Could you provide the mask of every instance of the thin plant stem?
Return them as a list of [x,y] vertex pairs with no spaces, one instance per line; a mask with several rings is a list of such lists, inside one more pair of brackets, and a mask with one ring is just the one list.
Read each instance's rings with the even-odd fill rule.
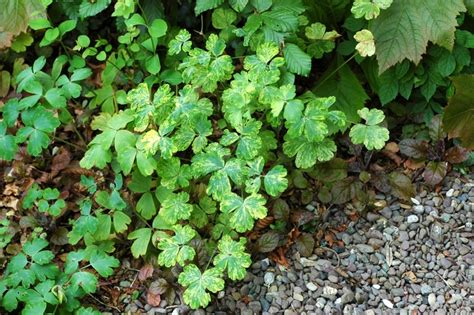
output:
[[82,147],[68,141],[67,141],[55,136],[53,136],[53,139],[56,141],[61,142],[65,144],[69,145],[79,150],[84,152],[87,151],[86,149]]
[[318,83],[314,89],[315,91],[319,87],[329,79],[335,74],[343,67],[353,59],[357,56],[358,53],[356,51],[350,58],[345,61],[334,70],[320,82]]

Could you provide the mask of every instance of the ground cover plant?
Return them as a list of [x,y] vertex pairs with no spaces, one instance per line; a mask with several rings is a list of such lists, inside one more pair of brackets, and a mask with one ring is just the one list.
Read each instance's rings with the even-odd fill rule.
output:
[[168,1],[148,0],[71,0],[0,0],[0,59],[0,161],[3,172],[0,218],[1,306],[7,312],[21,311],[26,314],[61,313],[91,314],[109,306],[93,294],[108,292],[104,279],[120,277],[120,258],[133,256],[148,303],[159,305],[161,298],[173,301],[176,293],[193,309],[207,306],[227,282],[243,279],[254,255],[265,254],[285,266],[285,252],[294,242],[303,256],[312,254],[321,214],[297,209],[315,198],[325,205],[351,202],[358,216],[378,206],[374,199],[375,191],[390,192],[408,200],[416,190],[413,180],[421,173],[429,186],[439,184],[452,165],[468,172],[473,162],[473,92],[472,31],[474,8],[472,1],[352,0],[227,0]]

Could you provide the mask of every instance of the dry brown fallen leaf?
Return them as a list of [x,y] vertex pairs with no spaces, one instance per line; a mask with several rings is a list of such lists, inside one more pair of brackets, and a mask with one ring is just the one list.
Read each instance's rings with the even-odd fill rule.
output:
[[71,162],[71,154],[66,148],[62,147],[61,147],[58,152],[54,157],[52,161],[51,169],[50,178],[54,178],[55,176],[59,174],[59,172],[63,170],[69,166]]
[[154,269],[152,265],[150,264],[145,264],[140,270],[138,274],[138,279],[141,281],[143,281],[153,276]]

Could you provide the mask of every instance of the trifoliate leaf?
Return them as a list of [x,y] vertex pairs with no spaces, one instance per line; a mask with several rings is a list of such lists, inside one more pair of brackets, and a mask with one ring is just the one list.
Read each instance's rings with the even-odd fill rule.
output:
[[196,233],[190,226],[184,226],[176,225],[172,228],[175,232],[175,235],[171,237],[166,237],[161,239],[157,247],[162,251],[158,257],[158,263],[163,266],[168,267],[172,267],[177,263],[183,267],[187,261],[193,259],[195,255],[195,250],[191,246],[185,245],[193,239]]
[[227,193],[231,191],[231,184],[227,174],[224,170],[220,170],[216,172],[210,177],[207,189],[207,193],[212,196],[215,200],[222,200]]
[[354,36],[354,38],[358,43],[355,48],[359,53],[362,57],[365,57],[374,55],[376,47],[375,46],[373,34],[368,30],[364,29],[365,30],[358,31]]
[[8,264],[6,270],[9,273],[15,273],[25,268],[28,262],[26,255],[22,253],[19,253],[13,257]]
[[128,226],[131,222],[131,218],[128,215],[121,211],[114,211],[113,218],[113,222],[114,228],[116,232],[121,233],[127,230]]
[[352,127],[349,136],[350,134],[351,141],[356,144],[364,144],[366,148],[370,150],[375,149],[382,149],[389,138],[389,133],[388,129],[384,127],[378,126],[385,118],[384,114],[381,110],[364,108],[358,111],[360,117],[366,120],[366,124],[357,124]]
[[170,189],[173,189],[177,187],[186,187],[189,185],[189,181],[192,177],[191,167],[188,165],[181,165],[179,158],[174,157],[167,160],[162,159],[158,161],[157,166],[157,172],[161,178],[161,185],[162,185]]
[[283,51],[284,56],[286,64],[289,70],[294,73],[301,75],[306,76],[310,73],[312,64],[311,61],[311,57],[298,47],[297,45],[289,43],[285,47]]
[[286,177],[288,171],[281,165],[277,165],[270,170],[264,177],[264,184],[266,192],[270,195],[274,197],[278,196],[281,192],[285,191],[288,185],[288,181]]
[[170,41],[168,45],[169,48],[168,53],[170,55],[174,55],[180,53],[181,51],[188,52],[191,48],[192,44],[190,40],[192,38],[191,37],[190,33],[186,30],[182,29],[175,38]]
[[59,118],[54,117],[53,113],[47,110],[42,105],[30,110],[22,112],[22,120],[26,126],[19,130],[16,136],[16,142],[20,143],[28,140],[27,150],[31,155],[36,156],[40,154],[43,148],[47,148],[50,142],[49,136],[48,134],[53,132],[60,125]]
[[305,34],[307,38],[311,40],[311,42],[308,46],[306,50],[312,57],[317,58],[321,58],[324,54],[332,51],[335,47],[335,41],[340,35],[336,31],[332,31],[326,32],[326,26],[318,22],[310,25],[305,28]]
[[136,208],[137,212],[139,212],[144,219],[148,220],[152,218],[156,213],[156,207],[155,202],[153,198],[153,195],[149,192],[147,192],[142,195],[137,203]]
[[112,16],[121,16],[128,20],[129,16],[135,12],[135,1],[133,0],[118,0],[115,4],[114,9],[114,13],[113,11]]
[[130,105],[130,107],[134,112],[134,120],[135,126],[134,130],[139,132],[143,131],[147,128],[151,118],[152,118],[155,108],[151,101],[150,97],[150,93],[148,87],[146,83],[140,83],[136,88],[129,91],[127,97],[127,101]]
[[134,240],[133,245],[132,243],[131,249],[132,255],[136,258],[137,258],[146,254],[149,242],[150,242],[151,236],[151,232],[152,232],[150,228],[142,228],[132,232],[128,235],[128,239],[130,240]]
[[0,160],[4,160],[9,161],[13,159],[18,149],[18,147],[16,143],[15,142],[15,137],[11,135],[6,134],[6,127],[3,121],[1,121],[0,124]]
[[104,149],[101,145],[92,145],[86,152],[84,156],[80,162],[80,166],[89,169],[95,166],[100,169],[104,168],[107,164],[111,162],[112,158],[112,154],[108,149]]
[[90,263],[95,270],[103,277],[107,277],[112,275],[113,273],[113,268],[117,268],[120,264],[119,260],[111,256],[110,256],[103,252],[101,252],[97,251],[90,259]]
[[221,169],[225,166],[224,161],[221,155],[215,151],[211,151],[213,152],[202,153],[195,155],[192,159],[192,166],[193,172],[198,176],[203,176]]
[[96,291],[96,287],[98,282],[97,278],[92,274],[88,272],[77,272],[72,275],[72,276],[70,280],[72,286],[76,288],[76,289],[81,288],[87,293],[93,293]]
[[19,288],[13,288],[7,291],[7,293],[3,296],[2,301],[2,305],[7,311],[12,312],[18,307],[18,300],[20,296],[24,289],[21,287]]
[[295,164],[299,168],[303,168],[303,169],[311,167],[317,162],[322,162],[331,160],[333,158],[337,148],[333,140],[329,139],[325,139],[319,142],[310,142],[305,139],[301,137],[299,138],[289,139],[283,144],[284,153],[290,157],[296,156]]
[[375,19],[379,16],[381,9],[387,9],[391,5],[393,0],[355,0],[352,6],[351,11],[357,19],[363,17],[367,20]]
[[46,240],[39,238],[37,238],[33,240],[33,241],[25,243],[23,247],[23,252],[29,256],[33,257],[35,255],[48,246],[48,242]]
[[248,268],[251,263],[250,254],[245,252],[245,248],[246,240],[242,237],[238,242],[231,239],[230,235],[224,235],[218,244],[218,248],[219,254],[217,254],[213,261],[214,265],[218,268],[222,270],[227,270],[228,275],[231,280],[240,280],[244,278],[246,273],[246,268]]
[[456,18],[459,13],[466,11],[463,0],[422,0],[418,1],[406,0],[397,0],[392,3],[390,7],[382,11],[379,17],[372,22],[368,29],[373,33],[375,39],[377,51],[376,55],[379,67],[379,73],[382,73],[390,67],[406,59],[418,64],[426,50],[429,41],[450,50],[453,48],[454,40],[454,34],[457,24]]
[[230,222],[231,226],[235,228],[235,230],[242,233],[252,229],[255,220],[264,218],[267,214],[267,208],[264,206],[266,202],[264,197],[258,194],[254,194],[249,196],[244,199],[234,193],[228,193],[225,198],[221,202],[221,211],[225,213],[231,214]]
[[186,287],[183,296],[185,303],[191,306],[191,308],[196,309],[200,307],[206,307],[212,299],[208,291],[215,293],[224,289],[224,281],[221,277],[222,272],[216,268],[211,268],[202,273],[196,265],[191,264],[184,267],[184,269],[179,276],[178,281],[180,284]]
[[163,217],[167,221],[172,224],[176,223],[179,219],[188,219],[190,216],[193,208],[192,205],[188,204],[189,196],[186,192],[181,192],[177,194],[173,194],[167,198],[163,201],[161,206],[160,213]]

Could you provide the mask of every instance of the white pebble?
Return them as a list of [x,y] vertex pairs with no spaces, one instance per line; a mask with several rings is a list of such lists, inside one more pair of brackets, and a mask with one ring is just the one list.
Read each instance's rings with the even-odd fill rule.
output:
[[410,223],[415,223],[419,221],[419,220],[418,216],[414,215],[410,215],[407,217],[407,221],[410,225]]
[[271,285],[274,281],[275,278],[273,273],[269,272],[265,273],[264,277],[264,281],[266,285]]
[[412,200],[413,204],[418,205],[420,205],[420,201],[419,201],[415,198],[411,198],[411,202]]
[[429,294],[428,298],[428,302],[431,307],[434,307],[436,303],[436,295],[434,293],[430,293],[432,294]]
[[298,301],[303,302],[304,298],[301,294],[297,293],[294,293],[293,296],[294,299]]
[[448,197],[452,197],[454,193],[454,189],[450,189],[446,192],[446,196]]
[[382,287],[378,284],[374,284],[373,287],[374,288],[378,290]]
[[317,290],[317,286],[312,282],[310,282],[306,284],[306,287],[309,288],[307,289],[311,291],[315,291]]
[[323,294],[332,295],[336,295],[337,293],[337,289],[330,286],[325,286],[323,289]]
[[382,301],[385,306],[391,309],[393,309],[393,303],[387,299],[383,299]]

